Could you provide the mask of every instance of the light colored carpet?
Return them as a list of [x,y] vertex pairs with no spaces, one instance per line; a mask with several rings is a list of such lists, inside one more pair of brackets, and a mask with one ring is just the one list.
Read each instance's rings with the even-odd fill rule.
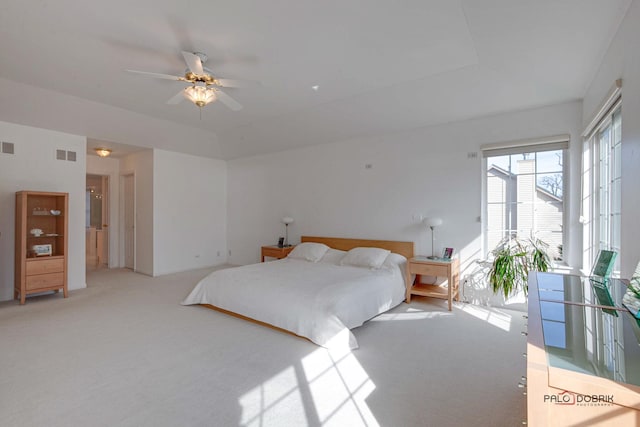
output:
[[0,420],[2,426],[435,426],[516,426],[525,418],[526,402],[517,384],[525,369],[522,313],[459,303],[448,313],[445,301],[417,298],[409,305],[404,303],[353,331],[361,348],[346,354],[333,354],[305,340],[199,306],[182,306],[178,303],[188,294],[198,280],[212,270],[199,270],[155,278],[138,275],[126,270],[99,271],[88,276],[89,289],[70,292],[68,300],[53,294],[28,299],[24,307],[13,301],[0,303]]

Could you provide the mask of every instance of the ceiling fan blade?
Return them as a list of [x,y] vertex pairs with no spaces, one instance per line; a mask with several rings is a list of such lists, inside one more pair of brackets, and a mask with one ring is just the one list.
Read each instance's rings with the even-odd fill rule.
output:
[[200,57],[190,52],[182,51],[182,54],[189,69],[193,74],[201,75],[205,74]]
[[255,81],[243,80],[226,79],[222,78],[215,78],[220,84],[221,87],[236,88],[240,88],[255,87],[260,85],[260,83]]
[[234,99],[225,93],[218,89],[216,91],[217,98],[229,108],[234,111],[238,111],[242,109],[243,108],[241,104],[240,104]]
[[184,98],[184,89],[182,89],[175,95],[166,102],[167,104],[174,105],[179,104]]
[[179,81],[186,81],[185,77],[169,75],[165,74],[149,72],[134,70],[125,70],[128,72],[139,74],[147,75],[152,77],[165,79]]

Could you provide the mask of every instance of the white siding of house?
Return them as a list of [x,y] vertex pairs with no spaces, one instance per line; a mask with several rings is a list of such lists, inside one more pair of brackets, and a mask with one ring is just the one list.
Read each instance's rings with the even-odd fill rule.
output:
[[487,173],[487,199],[488,203],[487,222],[488,229],[487,236],[487,247],[489,251],[495,248],[506,235],[505,231],[509,226],[507,219],[509,212],[508,203],[517,200],[518,204],[513,215],[511,226],[521,238],[528,238],[532,236],[532,230],[537,230],[536,237],[549,244],[549,255],[556,259],[560,254],[559,248],[563,243],[562,229],[563,217],[563,205],[562,200],[556,198],[537,187],[535,173],[535,162],[532,158],[518,161],[517,169],[519,173],[515,180],[513,175],[499,171],[494,168],[489,169]]

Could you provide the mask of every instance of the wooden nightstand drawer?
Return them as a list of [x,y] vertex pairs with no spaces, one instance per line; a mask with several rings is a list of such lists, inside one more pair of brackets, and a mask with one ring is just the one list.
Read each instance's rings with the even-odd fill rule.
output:
[[411,274],[427,275],[432,276],[443,277],[447,277],[449,274],[449,269],[447,265],[422,264],[420,263],[411,263]]
[[273,257],[278,258],[278,257],[282,257],[284,253],[283,248],[277,248],[265,247],[267,248],[263,248],[262,253],[263,256]]
[[281,247],[275,246],[262,246],[261,251],[261,256],[263,263],[266,257],[270,257],[280,259],[287,257],[290,252],[294,249],[294,246]]
[[63,271],[58,273],[52,273],[29,276],[26,277],[26,289],[27,291],[57,286],[62,287],[64,283],[64,275]]
[[43,274],[47,273],[60,272],[64,272],[64,259],[60,258],[58,259],[44,259],[28,260],[26,263],[26,274],[27,276]]

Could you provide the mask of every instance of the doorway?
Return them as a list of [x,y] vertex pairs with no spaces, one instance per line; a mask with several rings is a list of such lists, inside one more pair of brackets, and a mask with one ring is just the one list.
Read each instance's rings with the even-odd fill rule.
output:
[[107,268],[109,264],[109,216],[109,176],[87,174],[86,179],[86,198],[85,202],[86,222],[86,267],[87,271],[97,270],[103,268]]

